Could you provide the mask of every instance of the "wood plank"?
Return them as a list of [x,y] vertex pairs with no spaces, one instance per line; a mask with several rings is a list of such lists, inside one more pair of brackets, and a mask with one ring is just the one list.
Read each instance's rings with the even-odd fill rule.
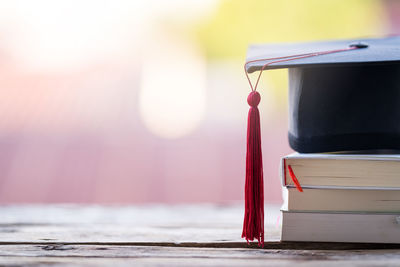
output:
[[[134,206],[93,206],[71,205],[25,205],[23,206],[0,206],[0,244],[28,245],[33,244],[63,244],[100,245],[156,246],[209,247],[244,248],[249,247],[240,236],[241,231],[242,207],[238,205],[223,206],[211,205],[182,205],[170,206],[160,205]],[[389,249],[400,248],[400,245],[355,244],[343,243],[278,242],[280,233],[277,221],[279,214],[279,206],[267,206],[268,213],[266,223],[266,249],[306,249],[310,250],[321,249],[330,250],[339,249],[343,250],[358,249]],[[252,243],[250,247],[256,248],[256,244]]]
[[26,257],[2,257],[0,260],[0,266],[16,267],[25,266],[33,267],[38,266],[60,266],[64,267],[69,266],[80,266],[84,267],[103,266],[126,267],[137,266],[224,266],[282,266],[311,267],[318,267],[322,266],[327,267],[368,266],[398,267],[398,259],[393,260],[389,259],[381,260],[343,260],[339,261],[323,260],[295,260],[273,259],[240,259],[218,258],[154,258],[150,257],[146,258],[108,258],[54,257],[38,257],[34,258]]
[[183,265],[187,264],[196,265],[217,265],[216,262],[223,266],[232,265],[236,266],[242,264],[249,266],[265,264],[271,264],[284,266],[306,262],[309,264],[322,264],[330,266],[351,265],[355,264],[362,266],[363,264],[385,266],[396,266],[400,260],[400,255],[399,250],[330,251],[312,250],[290,250],[235,249],[219,248],[193,248],[171,247],[151,247],[137,246],[75,245],[47,246],[49,245],[9,245],[5,246],[0,246],[0,264],[22,264],[29,261],[32,265],[45,262],[55,264],[76,263],[77,258],[83,266],[93,264],[100,264],[110,263],[109,258],[115,263],[143,263],[147,262],[150,266],[155,265],[163,265],[174,264]]
[[[25,206],[0,206],[0,242],[119,242],[123,243],[130,242],[167,242],[171,243],[194,242],[200,243],[211,242],[243,242],[241,235],[243,215],[242,205],[181,205],[169,206],[163,205],[127,206],[92,206],[70,205],[29,205]],[[279,215],[279,206],[267,206],[266,227],[266,240],[279,241],[280,231],[277,222]]]
[[142,265],[151,266],[258,266],[262,265],[287,266],[295,264],[299,266],[366,266],[397,266],[400,261],[400,244],[392,244],[279,242],[279,206],[268,206],[266,223],[267,241],[265,248],[260,250],[254,242],[248,246],[240,237],[243,211],[241,205],[220,206],[212,205],[179,205],[175,206],[153,205],[139,207],[62,205],[31,205],[27,206],[0,206],[0,265],[15,266],[41,266],[45,265],[56,266],[107,266],[111,265],[122,266]]

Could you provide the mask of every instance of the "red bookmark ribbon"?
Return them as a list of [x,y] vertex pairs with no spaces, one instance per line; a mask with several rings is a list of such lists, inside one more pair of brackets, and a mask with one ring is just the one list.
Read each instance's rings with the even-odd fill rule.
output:
[[289,174],[296,187],[299,190],[297,191],[303,192],[303,190],[298,180],[295,175],[291,166],[289,164],[288,166]]

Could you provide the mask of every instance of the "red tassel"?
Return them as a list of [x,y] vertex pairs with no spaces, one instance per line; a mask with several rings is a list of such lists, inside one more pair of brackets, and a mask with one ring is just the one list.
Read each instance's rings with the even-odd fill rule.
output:
[[264,197],[263,174],[261,142],[260,119],[259,111],[257,107],[261,99],[260,94],[256,91],[252,91],[248,96],[247,101],[250,106],[248,117],[247,140],[246,167],[245,198],[245,212],[242,238],[245,238],[247,242],[257,239],[258,241],[258,245],[264,247]]

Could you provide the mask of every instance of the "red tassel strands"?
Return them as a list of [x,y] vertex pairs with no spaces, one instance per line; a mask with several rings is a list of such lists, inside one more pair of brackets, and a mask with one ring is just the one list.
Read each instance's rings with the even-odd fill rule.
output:
[[260,115],[257,107],[261,99],[260,94],[256,91],[252,91],[248,96],[247,101],[250,106],[250,109],[248,115],[247,138],[246,169],[245,194],[245,212],[242,238],[246,238],[247,242],[257,239],[259,246],[264,246],[264,196],[263,173],[262,153],[261,146]]
[[[273,58],[255,60],[246,62],[244,66],[246,76],[251,88],[251,92],[247,99],[250,109],[248,115],[247,138],[246,169],[245,194],[245,209],[243,229],[241,238],[245,238],[247,242],[257,239],[259,246],[264,247],[264,196],[263,173],[262,155],[261,146],[260,115],[257,107],[261,99],[260,95],[256,90],[261,77],[262,72],[268,65],[276,63],[311,57],[351,50],[359,48],[364,48],[364,46],[355,44],[347,48],[309,53]],[[254,87],[251,82],[246,69],[247,64],[262,61],[268,61],[261,69]]]

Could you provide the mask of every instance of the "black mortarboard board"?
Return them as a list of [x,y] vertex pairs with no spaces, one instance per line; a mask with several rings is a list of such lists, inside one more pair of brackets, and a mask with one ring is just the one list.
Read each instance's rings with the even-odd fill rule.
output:
[[[289,142],[291,147],[298,152],[324,152],[381,149],[400,149],[400,37],[388,37],[376,39],[347,40],[293,44],[254,45],[249,48],[247,61],[289,56],[293,55],[341,49],[356,45],[359,49],[321,55],[281,62],[268,65],[265,69],[289,68]],[[246,69],[249,73],[259,70],[271,60],[251,62],[246,65]]]

